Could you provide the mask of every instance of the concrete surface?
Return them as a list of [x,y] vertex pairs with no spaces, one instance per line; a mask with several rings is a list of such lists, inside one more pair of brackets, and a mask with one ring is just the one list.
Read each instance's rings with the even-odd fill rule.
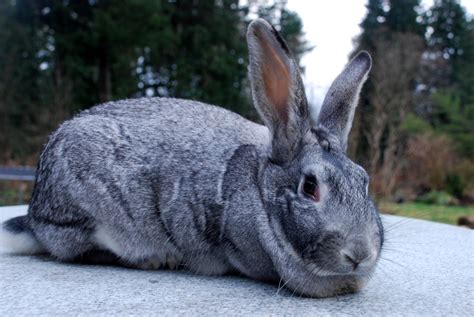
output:
[[[58,263],[46,257],[16,256],[0,254],[0,315],[5,316],[38,314],[43,315],[227,315],[420,315],[428,316],[445,315],[473,316],[474,298],[474,231],[446,225],[385,215],[384,221],[388,229],[388,239],[383,257],[373,278],[364,291],[358,294],[328,299],[317,299],[294,297],[289,290],[277,293],[277,287],[238,277],[202,277],[183,272],[167,271],[143,271],[114,267],[89,266]],[[0,221],[26,212],[26,206],[18,207],[0,208]]]

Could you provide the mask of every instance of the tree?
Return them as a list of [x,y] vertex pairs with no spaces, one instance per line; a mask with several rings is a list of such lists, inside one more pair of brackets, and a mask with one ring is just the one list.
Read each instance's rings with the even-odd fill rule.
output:
[[367,13],[360,25],[363,31],[357,40],[357,50],[365,49],[371,52],[375,51],[375,43],[378,36],[381,30],[385,26],[386,18],[386,13],[385,9],[387,8],[384,0],[370,0],[366,3]]
[[[79,1],[33,0],[0,1],[0,111],[2,123],[0,130],[0,161],[6,162],[11,160],[24,163],[26,157],[33,163],[48,134],[61,122],[81,110],[108,100],[146,96],[155,96],[187,98],[219,105],[240,113],[247,117],[254,117],[247,80],[247,49],[245,39],[249,8],[240,6],[238,0],[193,1],[187,0],[165,1],[143,0],[125,0],[121,1],[101,0]],[[293,12],[286,10],[286,1],[279,1],[277,6],[267,6],[263,11],[275,18],[274,22],[291,44],[298,60],[309,48],[304,38],[301,19]]]
[[390,195],[394,190],[403,167],[402,161],[405,153],[406,137],[403,130],[403,124],[413,108],[413,83],[419,68],[419,63],[424,46],[423,39],[417,35],[410,33],[393,33],[390,39],[379,40],[376,45],[376,50],[381,53],[374,61],[372,76],[374,84],[370,102],[372,107],[371,115],[369,119],[371,123],[367,130],[366,135],[369,146],[369,173],[375,178],[374,186],[379,194]]
[[425,71],[423,78],[425,84],[429,89],[428,110],[419,114],[428,121],[429,121],[435,130],[447,134],[456,142],[459,153],[469,157],[474,156],[474,133],[473,129],[474,121],[474,21],[469,21],[464,8],[455,0],[437,0],[426,14],[426,22],[428,26],[428,48],[424,64],[430,71]]
[[158,50],[152,50],[148,58],[145,54],[145,64],[150,65],[150,74],[154,74],[154,80],[157,85],[156,95],[195,99],[223,106],[243,114],[248,114],[249,100],[244,85],[247,74],[247,53],[243,23],[246,11],[238,6],[238,0],[228,0],[224,1],[177,1],[173,3],[168,3],[165,11],[169,17],[171,25],[171,33],[176,37],[171,49],[164,55],[161,50],[166,44]]
[[432,59],[442,59],[451,61],[444,70],[444,77],[447,78],[446,86],[453,85],[456,81],[455,75],[458,70],[458,61],[464,53],[462,46],[464,42],[462,38],[465,34],[467,28],[466,13],[457,0],[436,0],[433,6],[425,15],[425,22],[428,26],[428,47]]
[[420,6],[420,0],[390,0],[389,5],[390,9],[385,13],[386,22],[385,24],[388,30],[392,32],[403,33],[410,33],[418,35],[423,36],[425,32],[425,27],[422,23],[422,18],[417,11],[419,10]]
[[474,108],[474,19],[472,19],[466,24],[466,28],[462,32],[460,38],[461,43],[460,48],[462,52],[461,57],[457,62],[456,71],[456,81],[458,82],[460,93],[460,98],[463,105],[461,110],[469,109],[472,112]]
[[424,46],[423,29],[418,13],[419,0],[387,1],[370,0],[367,6],[368,12],[361,24],[363,31],[357,40],[354,54],[358,51],[364,49],[371,53],[373,60],[372,73],[362,91],[358,113],[355,118],[349,154],[364,165],[368,169],[374,180],[372,186],[376,188],[377,192],[389,196],[395,188],[395,182],[402,166],[399,159],[403,156],[405,141],[402,131],[402,125],[406,117],[414,107],[413,97],[416,85],[419,63]]
[[[35,9],[31,2],[23,0],[18,0],[15,7],[8,2],[0,2],[0,52],[0,108],[0,116],[1,120],[0,129],[0,159],[7,161],[16,153],[22,156],[29,152],[27,148],[37,142],[36,136],[38,129],[43,126],[41,117],[36,115],[38,111],[44,111],[44,105],[41,99],[42,83],[38,81],[40,70],[40,61],[36,56],[42,44],[42,38],[32,39],[38,32],[38,24],[35,18]],[[18,129],[19,125],[23,129]]]

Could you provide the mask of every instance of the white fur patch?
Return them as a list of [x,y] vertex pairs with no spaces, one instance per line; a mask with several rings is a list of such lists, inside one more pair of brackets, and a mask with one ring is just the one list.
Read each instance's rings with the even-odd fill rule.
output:
[[6,230],[0,226],[0,251],[2,252],[14,254],[36,254],[43,253],[45,250],[39,243],[32,235],[26,232],[22,233],[14,233]]
[[101,247],[112,252],[116,255],[119,256],[123,256],[124,252],[124,251],[121,245],[115,240],[113,238],[110,234],[105,227],[99,225],[94,233],[94,242],[96,243]]

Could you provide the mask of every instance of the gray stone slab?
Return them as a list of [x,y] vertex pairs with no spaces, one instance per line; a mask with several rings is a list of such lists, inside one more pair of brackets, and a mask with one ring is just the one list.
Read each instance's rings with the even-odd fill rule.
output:
[[[46,315],[271,315],[421,315],[429,316],[444,315],[472,316],[474,304],[474,231],[453,226],[384,215],[384,222],[389,229],[386,250],[373,278],[364,291],[358,294],[326,299],[317,299],[294,297],[289,290],[277,293],[277,287],[238,277],[207,277],[173,271],[144,271],[115,267],[90,266],[59,263],[45,257],[15,256],[0,254],[0,316],[41,314]],[[26,212],[26,206],[0,208],[0,221]]]

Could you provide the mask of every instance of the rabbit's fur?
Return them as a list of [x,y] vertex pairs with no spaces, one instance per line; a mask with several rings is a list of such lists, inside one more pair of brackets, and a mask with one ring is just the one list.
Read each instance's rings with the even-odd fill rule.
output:
[[[374,270],[383,242],[383,230],[379,215],[367,193],[368,177],[365,171],[346,157],[347,139],[360,89],[371,66],[370,56],[365,51],[356,56],[331,86],[317,120],[312,121],[298,68],[284,42],[272,26],[260,18],[249,25],[250,76],[255,105],[266,127],[251,122],[224,109],[193,101],[163,98],[125,100],[97,106],[64,123],[51,136],[40,158],[35,186],[27,216],[12,219],[3,224],[2,242],[18,253],[37,253],[44,251],[63,261],[89,260],[98,262],[116,259],[124,265],[143,268],[173,267],[177,265],[198,273],[213,275],[240,273],[255,279],[282,283],[296,293],[319,297],[358,291]],[[311,187],[307,177],[313,177],[318,184]],[[316,188],[313,196],[308,196],[307,188]]]

